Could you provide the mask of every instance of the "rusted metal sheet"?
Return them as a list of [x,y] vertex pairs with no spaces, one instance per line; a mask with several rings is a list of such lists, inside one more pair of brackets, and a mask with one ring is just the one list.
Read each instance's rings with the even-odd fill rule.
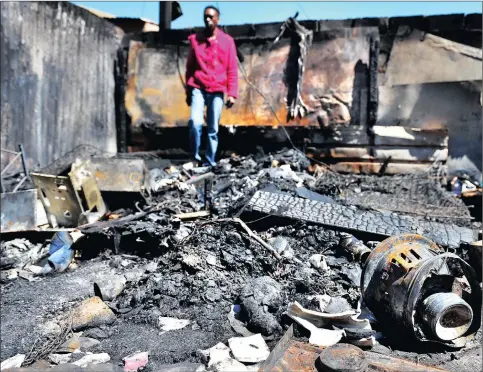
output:
[[[18,143],[23,143],[28,156],[27,167],[45,166],[79,144],[89,144],[116,153],[115,83],[113,69],[123,32],[112,24],[69,2],[2,2],[0,6],[1,12],[1,56],[0,60],[1,94],[0,106],[2,114],[1,129],[1,148],[15,148]],[[1,158],[2,166],[7,164],[11,155],[6,155]]]
[[46,174],[34,173],[31,174],[32,180],[39,193],[41,201],[47,214],[51,226],[55,228],[59,226],[66,227],[73,227],[85,222],[93,222],[97,220],[105,214],[107,209],[96,181],[94,169],[90,161],[77,159],[72,165],[68,176],[58,176]]
[[37,207],[37,190],[33,189],[32,190],[4,193],[1,194],[1,233],[15,231],[24,231],[36,228],[37,226],[37,215],[36,211]]
[[[367,79],[370,54],[371,37],[378,38],[378,28],[350,28],[328,32],[315,32],[312,45],[307,54],[304,78],[302,84],[302,99],[315,112],[307,117],[291,121],[288,125],[318,126],[317,115],[325,98],[325,105],[346,106],[357,115],[357,124],[365,125],[369,83]],[[187,46],[180,40],[171,45],[167,44],[155,46],[147,42],[131,42],[129,53],[128,81],[126,95],[126,106],[135,127],[148,120],[161,127],[186,126],[189,115],[189,108],[186,104],[183,84],[187,50]],[[287,89],[284,83],[284,71],[290,51],[290,39],[283,39],[272,47],[272,40],[249,40],[245,39],[235,39],[238,49],[244,57],[244,61],[239,69],[239,98],[236,105],[230,110],[225,110],[222,116],[221,125],[228,126],[279,125],[270,108],[271,104],[281,122],[285,122],[287,111],[284,101],[287,94]],[[356,105],[352,105],[354,94],[358,95]],[[257,90],[261,92],[270,102],[265,101]],[[256,88],[246,82],[251,82]]]
[[102,191],[127,192],[140,192],[145,189],[148,175],[148,171],[144,160],[140,159],[108,159],[91,159],[91,163],[99,189]]
[[[293,327],[292,325],[273,350],[265,362],[263,362],[258,371],[261,372],[290,372],[294,371],[307,372],[317,372],[316,360],[324,349],[298,341],[293,339]],[[448,372],[447,370],[436,367],[416,363],[406,360],[368,351],[363,351],[367,362],[369,371],[390,372]]]
[[71,170],[68,175],[76,192],[81,199],[85,201],[85,207],[82,207],[83,211],[90,212],[94,210],[102,214],[106,212],[106,208],[102,198],[101,193],[97,184],[93,167],[92,166],[90,160],[78,160],[72,164]]
[[59,226],[66,227],[75,227],[83,210],[81,203],[69,177],[48,175],[43,174],[31,173],[31,178],[39,193],[43,205],[46,211],[51,226],[55,228]]
[[386,74],[386,84],[390,86],[427,83],[462,81],[482,81],[482,50],[458,43],[430,34],[417,30],[410,31],[407,27],[400,27],[391,52]]
[[393,163],[389,162],[386,166],[384,162],[378,161],[351,161],[353,162],[345,161],[341,161],[331,165],[331,168],[338,172],[343,173],[377,174],[378,174],[385,165],[384,174],[390,175],[395,174],[408,174],[421,172],[428,169],[428,163],[419,164],[417,163]]

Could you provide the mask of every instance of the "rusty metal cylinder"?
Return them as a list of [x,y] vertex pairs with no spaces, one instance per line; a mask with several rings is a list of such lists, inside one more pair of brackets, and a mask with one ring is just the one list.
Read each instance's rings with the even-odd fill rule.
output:
[[364,243],[356,238],[352,235],[348,233],[341,233],[341,238],[339,244],[347,253],[351,254],[354,259],[362,264],[364,264],[371,251]]
[[468,336],[473,335],[480,326],[482,299],[481,288],[470,265],[456,255],[442,250],[433,242],[417,234],[403,234],[388,238],[379,244],[369,255],[363,269],[361,284],[361,289],[363,300],[379,322],[392,329],[393,334],[399,334],[399,330],[413,335],[417,340],[435,342],[454,347],[464,346]]
[[473,316],[473,312],[469,304],[456,294],[452,293],[436,293],[424,299],[423,306],[422,317],[429,327],[435,337],[443,341],[449,341],[462,336],[467,332],[472,322]]

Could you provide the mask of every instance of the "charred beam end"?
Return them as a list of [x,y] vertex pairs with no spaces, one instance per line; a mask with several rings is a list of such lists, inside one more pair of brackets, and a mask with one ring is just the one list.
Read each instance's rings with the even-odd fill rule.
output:
[[115,114],[116,122],[117,142],[118,152],[124,153],[127,152],[128,134],[128,116],[125,103],[125,91],[127,76],[127,48],[121,47],[117,50],[117,57],[114,68],[115,88]]
[[371,36],[370,50],[369,73],[369,96],[368,105],[367,109],[368,127],[371,127],[375,125],[377,120],[378,102],[378,59],[380,48],[379,39]]
[[172,1],[165,1],[159,3],[160,8],[159,9],[159,31],[162,32],[166,30],[171,28],[172,12]]

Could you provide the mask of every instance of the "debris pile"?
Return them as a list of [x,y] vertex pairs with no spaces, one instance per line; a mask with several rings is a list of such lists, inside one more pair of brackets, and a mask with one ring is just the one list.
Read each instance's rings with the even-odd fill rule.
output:
[[[161,167],[130,162],[145,177],[129,191],[113,191],[119,184],[97,179],[91,167],[116,164],[117,175],[122,178],[122,159],[72,161],[75,166],[62,182],[83,198],[74,219],[47,207],[48,214],[57,216],[54,223],[70,225],[33,232],[50,236],[39,243],[2,236],[1,255],[2,307],[3,363],[10,368],[23,366],[35,371],[35,363],[86,370],[135,371],[139,370],[240,371],[264,370],[278,361],[275,356],[288,333],[299,342],[327,350],[333,345],[345,345],[367,363],[378,363],[358,348],[381,350],[391,358],[404,355],[408,362],[417,360],[422,352],[429,355],[428,365],[444,365],[446,356],[440,350],[416,345],[410,350],[399,349],[402,337],[455,345],[454,355],[465,355],[465,347],[479,341],[479,315],[481,308],[481,288],[473,269],[464,260],[473,250],[481,224],[472,220],[465,205],[442,186],[441,179],[427,176],[434,170],[410,177],[345,176],[319,166],[316,170],[302,153],[293,150],[224,159],[211,169],[173,163]],[[411,277],[422,288],[405,293],[398,279]],[[396,334],[390,322],[396,315],[408,334]],[[412,324],[404,310],[408,297],[417,315]],[[386,248],[384,258],[377,255],[387,245],[400,249],[395,253]],[[438,271],[431,270],[426,261],[438,264]],[[417,203],[409,212],[407,203]],[[426,247],[410,245],[417,241]]]

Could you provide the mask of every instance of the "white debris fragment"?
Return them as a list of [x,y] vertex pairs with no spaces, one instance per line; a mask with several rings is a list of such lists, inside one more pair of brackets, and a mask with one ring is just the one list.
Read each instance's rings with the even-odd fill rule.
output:
[[87,367],[90,364],[96,364],[105,363],[109,361],[110,361],[110,356],[106,353],[102,353],[96,354],[86,353],[88,354],[73,363],[73,364],[83,368]]
[[209,366],[208,371],[219,372],[248,372],[248,368],[243,364],[232,358],[228,358],[213,364],[210,368]]
[[0,367],[1,371],[12,368],[20,368],[25,359],[26,355],[24,354],[18,354],[1,362]]
[[18,278],[18,270],[14,269],[8,269],[10,270],[6,270],[2,271],[2,279],[4,276],[6,280],[13,280]]
[[25,269],[30,271],[36,275],[39,275],[43,273],[43,268],[39,266],[35,265],[27,265],[25,268]]
[[188,171],[189,170],[193,169],[194,168],[194,164],[193,162],[190,162],[186,163],[182,165],[183,169]]
[[295,307],[294,306],[291,310],[289,305],[288,315],[295,321],[299,324],[305,328],[310,331],[311,335],[309,339],[309,343],[319,346],[330,346],[335,344],[339,342],[345,333],[343,330],[330,330],[317,327],[309,321],[303,318],[304,313]]
[[218,265],[217,264],[217,260],[215,256],[210,254],[209,253],[206,257],[206,262],[211,265],[214,266]]
[[222,343],[219,343],[213,347],[209,349],[209,359],[208,366],[207,370],[217,372],[244,372],[248,371],[245,365],[230,357],[230,350],[227,346]]
[[[345,333],[342,328],[349,329],[358,329],[371,330],[372,328],[368,319],[358,319],[359,312],[352,310],[334,314],[324,313],[305,309],[297,302],[289,304],[287,314],[298,323],[311,332],[310,343],[320,346],[329,346],[338,342]],[[360,345],[371,346],[376,341],[369,339],[360,339]],[[321,328],[325,326],[330,326],[341,329],[330,330]]]
[[35,280],[34,275],[32,272],[24,270],[19,270],[18,273],[18,275],[20,278],[28,280],[30,282]]
[[351,340],[350,343],[356,346],[363,347],[371,347],[375,346],[378,342],[377,342],[375,337],[373,336],[371,336],[367,338],[363,338],[359,340]]
[[233,337],[228,340],[229,346],[235,359],[241,362],[254,363],[262,362],[267,359],[270,354],[270,351],[266,343],[261,334],[257,334],[247,337]]
[[158,266],[157,262],[150,262],[144,266],[144,269],[149,273],[155,272],[157,270]]
[[318,270],[323,272],[328,270],[330,268],[329,267],[324,256],[320,254],[314,254],[309,258],[309,262],[311,266]]
[[195,268],[199,265],[201,264],[202,260],[199,256],[193,254],[190,254],[183,256],[182,260],[185,265]]
[[53,363],[58,365],[61,364],[69,363],[69,362],[71,358],[71,354],[69,353],[65,354],[50,354],[48,357],[49,360]]
[[220,342],[208,350],[209,351],[209,355],[208,368],[209,368],[214,364],[215,364],[219,362],[230,358],[230,348]]
[[335,326],[341,328],[354,328],[358,329],[371,330],[372,328],[368,320],[358,318],[359,313],[354,310],[345,311],[340,313],[330,314],[305,309],[297,302],[289,304],[289,311],[298,316],[301,316],[318,327],[331,326]]
[[162,331],[166,332],[172,330],[177,330],[181,329],[185,327],[191,323],[190,320],[180,319],[168,317],[159,317],[158,320],[158,326]]

